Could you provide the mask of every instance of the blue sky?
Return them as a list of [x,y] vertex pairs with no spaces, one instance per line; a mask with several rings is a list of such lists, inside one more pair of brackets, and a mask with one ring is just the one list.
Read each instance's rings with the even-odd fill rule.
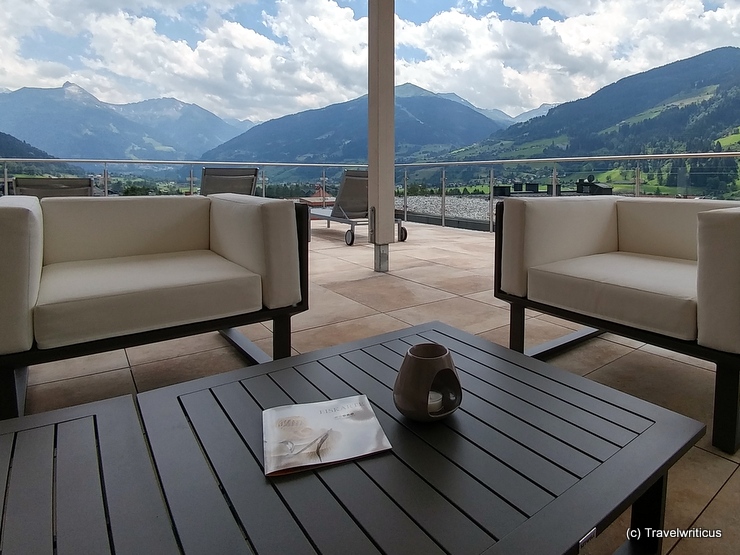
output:
[[[42,0],[0,0],[3,17],[0,23],[0,90],[15,90],[22,87],[60,87],[66,80],[77,84],[107,103],[125,103],[160,97],[173,97],[197,104],[223,117],[262,121],[290,113],[343,101],[365,94],[367,87],[367,0]],[[455,92],[479,107],[500,109],[513,116],[546,103],[558,103],[581,98],[618,79],[721,46],[740,46],[740,0],[396,0],[396,84],[410,82],[434,92]]]

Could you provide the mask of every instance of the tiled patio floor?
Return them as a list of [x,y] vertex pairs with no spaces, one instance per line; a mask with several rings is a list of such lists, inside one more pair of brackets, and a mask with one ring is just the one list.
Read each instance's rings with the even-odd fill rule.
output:
[[[355,246],[347,247],[343,239],[346,226],[336,224],[328,230],[323,222],[314,222],[310,264],[310,310],[293,318],[293,349],[302,353],[436,319],[504,345],[508,342],[508,306],[492,296],[493,234],[408,223],[409,241],[391,245],[389,274],[373,272],[373,247],[365,242],[364,229],[360,228]],[[31,368],[26,412],[33,413],[122,394],[133,393],[244,366],[242,358],[216,333]],[[553,364],[710,424],[714,373],[710,364],[607,334],[549,361]],[[721,539],[667,539],[663,551],[674,555],[740,553],[740,454],[731,457],[711,448],[708,434],[670,471],[665,529],[687,529],[721,530]],[[575,325],[546,315],[530,313],[527,328],[527,345],[534,345],[567,334]],[[622,540],[630,517],[626,514],[585,548],[586,553],[611,553]],[[267,352],[271,352],[270,327],[258,324],[243,328],[244,333]]]

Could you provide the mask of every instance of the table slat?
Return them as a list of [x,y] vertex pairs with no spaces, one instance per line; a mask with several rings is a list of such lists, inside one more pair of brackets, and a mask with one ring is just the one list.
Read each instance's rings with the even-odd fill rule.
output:
[[54,451],[55,429],[52,424],[38,428],[17,432],[8,488],[2,539],[3,555],[13,555],[17,553],[52,554],[54,542],[52,500],[54,469]]
[[92,553],[99,554],[110,553],[110,546],[99,464],[94,417],[89,417],[60,423],[57,428],[56,503],[57,551],[58,555],[76,555],[82,553]]
[[[615,443],[607,441],[574,424],[560,418],[553,418],[554,415],[533,404],[527,402],[468,373],[455,360],[460,380],[466,396],[465,408],[468,409],[468,398],[481,399],[495,410],[504,411],[542,432],[544,436],[557,438],[559,442],[572,447],[565,456],[576,467],[571,470],[579,475],[591,468],[592,459],[603,462],[617,452],[619,448]],[[408,347],[406,343],[399,340],[394,350],[388,348],[387,344],[377,345],[362,350],[393,368],[399,368],[403,357],[396,351],[404,349],[399,344]],[[551,452],[553,460],[566,467],[558,455]],[[485,418],[487,422],[495,423],[497,419]],[[547,449],[547,445],[543,445],[543,454]],[[556,447],[557,452],[562,448]],[[585,458],[580,457],[581,452]]]
[[[419,334],[427,339],[444,341],[451,351],[456,352],[515,378],[521,377],[522,373],[526,374],[528,383],[601,417],[637,433],[643,432],[653,424],[652,420],[627,409],[623,406],[619,406],[589,393],[589,389],[597,390],[601,394],[609,390],[599,384],[586,380],[592,387],[583,388],[582,380],[573,381],[573,377],[578,377],[561,370],[557,371],[551,365],[528,357],[524,358],[526,368],[513,361],[518,357],[503,358],[494,354],[492,349],[483,351],[470,343],[447,336],[435,330]],[[488,343],[500,351],[503,347]],[[557,379],[553,379],[553,374],[557,374]],[[524,357],[520,352],[515,354]],[[504,354],[512,354],[504,350]]]
[[[486,452],[466,438],[453,431],[446,425],[432,426],[423,423],[409,422],[407,427],[440,452],[465,468],[474,476],[493,490],[500,496],[527,515],[533,514],[554,499],[553,495],[512,468],[495,458],[488,456]],[[340,357],[333,357],[321,361],[323,365],[348,383],[358,391],[362,391],[373,402],[388,412],[396,411],[391,392],[388,388],[363,372],[356,372],[355,367]],[[454,413],[448,419],[458,418],[458,414]]]
[[[365,473],[409,514],[448,552],[463,555],[477,554],[494,543],[494,538],[485,532],[445,498],[421,477],[392,453],[383,454],[362,459],[357,462]],[[314,402],[319,394],[313,385],[292,368],[270,375],[296,403],[305,403]],[[390,426],[382,426],[386,431]],[[376,417],[380,411],[376,410]]]
[[517,373],[513,370],[517,368],[521,375],[518,379],[501,372],[504,364],[499,365],[493,369],[483,364],[459,355],[452,357],[459,370],[469,373],[484,382],[519,398],[532,406],[538,407],[554,416],[574,425],[585,429],[609,442],[621,447],[633,440],[638,434],[616,423],[588,411],[579,406],[563,400],[529,384],[521,381],[526,380],[531,375],[522,371],[513,365],[509,366],[510,373]]
[[148,551],[154,551],[159,555],[180,553],[180,549],[170,523],[170,517],[143,433],[138,413],[132,396],[123,396],[81,406],[77,409],[94,414],[97,428],[101,467],[104,483],[110,530],[117,555],[131,554],[136,555]]
[[[9,477],[11,458],[15,434],[13,433],[5,433],[0,436],[0,508],[5,507],[6,491]],[[2,535],[0,532],[0,539],[2,539]],[[2,527],[0,527],[0,531],[2,531]]]
[[388,555],[407,555],[415,552],[426,555],[445,554],[444,550],[421,528],[365,474],[354,463],[327,467],[318,473],[320,478],[348,510],[383,552]]
[[[505,463],[511,465],[515,464],[518,471],[537,483],[548,491],[557,495],[575,483],[579,474],[573,467],[581,463],[580,475],[590,472],[597,466],[597,462],[547,435],[542,433],[523,422],[510,417],[490,404],[480,401],[476,403],[476,398],[471,396],[457,418],[446,421],[451,427],[466,437],[476,437],[478,445]],[[380,378],[382,365],[367,353],[362,351],[353,351],[343,357],[354,365],[384,382],[392,390],[397,370],[391,374],[392,380],[386,377]],[[529,448],[527,440],[537,447]],[[558,457],[559,461],[551,462]]]
[[228,500],[256,551],[268,551],[298,555],[316,553],[312,547],[268,479],[264,475],[262,467],[256,460],[217,403],[209,389],[182,396],[181,401],[203,447],[208,454],[212,466]]
[[[465,410],[485,425],[494,427],[528,448],[535,450],[539,449],[539,454],[575,476],[581,478],[599,466],[600,461],[574,448],[567,443],[541,430],[529,422],[526,413],[523,419],[519,419],[506,412],[496,405],[495,400],[485,400],[467,391]],[[462,433],[466,433],[462,429],[455,427]]]
[[[454,503],[472,519],[485,529],[490,530],[495,537],[500,538],[525,521],[525,516],[489,489],[484,487],[472,476],[449,459],[438,452],[379,407],[375,406],[375,412],[393,447],[393,452],[443,495]],[[331,398],[339,398],[357,393],[336,376],[325,371],[324,367],[317,362],[301,365],[297,370]]]
[[[270,481],[290,507],[292,512],[304,528],[319,552],[324,553],[341,553],[350,545],[354,555],[379,555],[379,551],[331,493],[312,471],[299,474],[273,478]],[[237,382],[213,388],[213,392],[229,416],[234,425],[254,453],[259,451],[259,461],[263,458],[263,450],[261,426],[257,425],[261,420],[261,409],[242,386]]]
[[[417,542],[420,548],[428,550],[419,552],[441,553],[440,549],[389,497],[370,480],[357,464],[351,462],[340,466],[344,469],[337,474],[336,466],[322,468],[314,471],[319,478],[329,489],[342,505],[346,507],[373,542],[385,552],[403,554],[411,541]],[[250,392],[261,405],[267,407],[293,403],[294,401],[276,386],[271,389],[265,380],[256,379],[245,382]],[[377,456],[393,456],[389,453]],[[256,381],[255,388],[251,383]]]
[[253,553],[248,543],[244,541],[244,534],[237,524],[219,489],[219,485],[206,461],[199,443],[183,414],[177,398],[164,399],[144,396],[139,399],[140,405],[148,420],[162,425],[147,425],[147,430],[161,481],[182,548],[187,553],[212,553],[215,537],[223,553],[236,554]]

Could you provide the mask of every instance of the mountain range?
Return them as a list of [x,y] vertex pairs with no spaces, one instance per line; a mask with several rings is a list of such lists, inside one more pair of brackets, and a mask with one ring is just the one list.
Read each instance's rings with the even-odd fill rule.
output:
[[[294,161],[309,163],[337,163],[350,162],[361,163],[367,160],[368,99],[365,95],[353,100],[278,118],[258,125],[204,154],[203,159],[212,161],[245,160],[273,162]],[[411,84],[397,86],[395,103],[396,157],[399,162],[432,158],[489,137],[492,133],[507,126],[501,117],[494,120],[460,99],[454,101]]]
[[[740,48],[724,47],[622,79],[585,98],[555,106],[549,104],[514,118],[499,110],[478,108],[454,93],[434,93],[408,83],[396,87],[396,161],[481,160],[579,155],[659,153],[740,149]],[[71,82],[58,89],[26,88],[0,94],[0,130],[58,157],[116,159],[200,159],[207,161],[281,162],[349,164],[367,161],[367,96],[286,116],[251,126],[251,122],[228,122],[197,106],[172,99],[158,99],[123,105],[105,104]]]
[[[439,96],[453,101],[461,103],[466,106],[485,115],[495,121],[502,123],[504,128],[517,123],[527,121],[532,118],[547,114],[549,110],[557,105],[549,103],[543,104],[538,108],[524,112],[513,118],[501,110],[495,109],[485,109],[477,107],[454,93],[440,93]],[[396,93],[398,96],[398,87]]]
[[[556,106],[545,105],[538,111],[526,114],[518,121],[497,110],[481,110],[453,93],[436,94],[410,84],[396,86],[396,161],[400,163],[440,160],[486,160],[543,157],[635,154],[740,149],[740,48],[724,47],[624,78],[599,90],[588,97]],[[265,122],[204,154],[203,159],[211,161],[242,160],[329,163],[358,163],[367,161],[367,97],[361,97],[350,101]]]
[[205,151],[241,133],[244,129],[228,123],[212,113],[194,104],[188,104],[172,98],[163,98],[121,105],[102,102],[79,86],[68,82],[59,88],[24,88],[0,94],[0,130],[60,158],[135,159],[176,160],[197,158]]
[[455,159],[485,159],[575,155],[589,156],[652,153],[672,153],[689,151],[740,150],[740,48],[724,47],[624,78],[597,91],[586,98],[562,104],[550,109],[545,117],[539,117],[510,126],[477,145],[472,145],[455,153]]
[[[154,99],[119,105],[102,102],[77,85],[68,82],[59,88],[24,88],[0,94],[0,130],[60,158],[184,160],[188,159],[227,160],[358,162],[365,159],[367,148],[367,95],[347,102],[287,116],[256,125],[248,120],[225,120],[198,106],[170,98]],[[403,159],[433,157],[481,140],[517,121],[545,113],[549,105],[513,118],[501,111],[478,108],[453,93],[437,94],[411,84],[396,86],[398,155]]]

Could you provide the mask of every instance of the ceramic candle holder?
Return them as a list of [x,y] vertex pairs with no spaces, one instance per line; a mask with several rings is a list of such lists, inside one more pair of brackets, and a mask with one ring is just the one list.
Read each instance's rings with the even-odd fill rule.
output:
[[434,343],[423,343],[412,346],[405,355],[394,385],[393,396],[395,405],[404,416],[417,421],[432,421],[446,417],[457,409],[461,402],[462,392],[457,372],[449,350],[442,345]]

